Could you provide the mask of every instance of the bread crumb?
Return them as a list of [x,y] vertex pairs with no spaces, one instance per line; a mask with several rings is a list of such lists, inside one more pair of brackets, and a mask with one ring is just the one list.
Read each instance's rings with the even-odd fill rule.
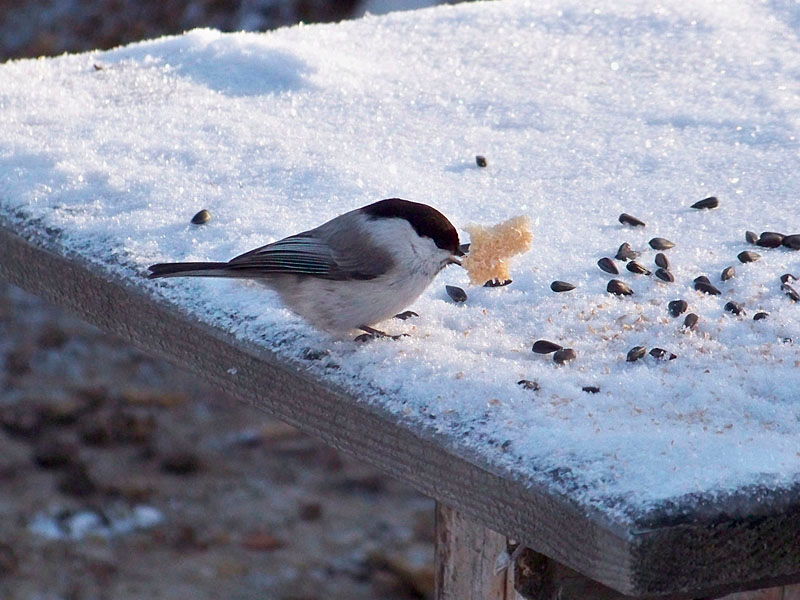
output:
[[526,215],[522,215],[493,226],[471,225],[465,228],[470,235],[470,246],[468,255],[462,260],[462,266],[467,270],[471,283],[481,285],[488,281],[496,279],[503,281],[510,279],[509,263],[508,259],[529,250],[533,239],[530,218]]

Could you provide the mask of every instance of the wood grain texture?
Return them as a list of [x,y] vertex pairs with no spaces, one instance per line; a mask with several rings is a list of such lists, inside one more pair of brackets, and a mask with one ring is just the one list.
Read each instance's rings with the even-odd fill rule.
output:
[[312,378],[301,363],[287,361],[258,346],[236,340],[232,335],[199,322],[144,286],[113,274],[81,256],[65,257],[58,243],[58,231],[40,231],[35,224],[13,224],[0,218],[0,277],[74,312],[90,322],[148,352],[166,358],[194,372],[238,398],[256,406],[339,449],[367,461],[495,531],[500,532],[609,587],[630,595],[663,596],[678,593],[684,597],[701,596],[800,580],[800,495],[789,493],[776,498],[762,493],[757,503],[715,501],[675,507],[660,513],[617,517],[621,513],[582,507],[572,497],[553,493],[546,484],[488,465],[484,457],[459,446],[458,441],[400,421],[390,413]]

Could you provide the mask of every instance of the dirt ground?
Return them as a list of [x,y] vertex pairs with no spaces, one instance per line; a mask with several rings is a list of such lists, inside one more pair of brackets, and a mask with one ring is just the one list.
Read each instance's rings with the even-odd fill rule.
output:
[[430,597],[433,584],[433,502],[376,471],[205,385],[194,376],[148,356],[12,286],[0,283],[0,600],[176,599],[289,600],[338,599],[409,599]]

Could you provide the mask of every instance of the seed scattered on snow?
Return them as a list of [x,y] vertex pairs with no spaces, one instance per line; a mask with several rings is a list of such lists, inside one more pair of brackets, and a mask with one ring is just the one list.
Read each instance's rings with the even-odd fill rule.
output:
[[684,300],[680,299],[669,302],[668,307],[670,315],[674,317],[677,317],[684,313],[688,308],[688,303]]
[[749,230],[745,232],[745,238],[748,243],[755,244],[758,242],[759,236],[754,232]]
[[645,222],[631,215],[626,213],[622,213],[619,217],[619,221],[620,223],[636,227],[637,225],[642,227],[646,226]]
[[462,288],[455,286],[446,285],[445,288],[448,295],[453,301],[459,303],[467,301],[467,294]]
[[695,313],[689,313],[686,317],[682,326],[690,330],[694,330],[698,322],[699,318]]
[[406,320],[413,317],[419,317],[418,313],[408,310],[401,313],[395,315],[394,318],[396,318],[402,320]]
[[548,354],[562,349],[562,346],[553,342],[547,340],[538,340],[533,344],[532,351],[539,354]]
[[706,276],[702,275],[697,277],[692,281],[695,283],[699,282],[710,283],[710,279]]
[[669,270],[670,264],[668,259],[665,254],[661,253],[657,253],[655,257],[655,263],[657,266],[666,270]]
[[516,383],[524,388],[522,389],[533,391],[537,391],[541,388],[538,382],[525,379],[520,380]]
[[644,357],[647,353],[647,349],[643,346],[635,346],[628,351],[626,358],[626,362],[634,362]]
[[664,250],[669,249],[675,246],[675,244],[669,240],[659,237],[655,237],[650,240],[649,244],[653,249],[658,250]]
[[555,292],[564,292],[573,290],[576,286],[570,283],[562,281],[556,280],[551,283],[550,286],[551,290]]
[[478,154],[475,158],[477,166],[482,168],[487,166],[487,161],[485,157]]
[[701,280],[702,281],[695,281],[694,285],[694,289],[700,292],[711,295],[720,295],[720,290],[711,284]]
[[631,261],[626,264],[627,270],[636,274],[651,275],[650,271],[640,263],[636,261]]
[[593,393],[591,394],[599,393],[600,389],[599,387],[595,386],[583,386],[581,390],[587,393]]
[[769,248],[775,248],[781,245],[785,236],[782,234],[775,232],[762,232],[756,244],[759,246]]
[[754,321],[762,320],[768,317],[768,313],[764,312],[758,312],[754,315],[753,320],[756,320]]
[[729,312],[735,315],[740,315],[744,316],[746,314],[744,308],[738,303],[733,301],[729,301],[724,305],[724,310]]
[[793,234],[784,237],[782,241],[782,245],[791,249],[796,250],[800,250],[800,234]]
[[794,275],[790,273],[785,273],[787,274],[783,274],[780,278],[781,283],[790,283],[799,279]]
[[800,295],[789,283],[785,283],[781,285],[781,290],[794,302],[800,302]]
[[658,268],[655,272],[656,277],[666,282],[670,282],[670,283],[674,282],[674,277],[671,272],[666,269],[662,268]]
[[740,262],[745,263],[754,262],[760,259],[761,256],[757,253],[750,251],[744,251],[736,255]]
[[662,348],[654,348],[648,353],[653,357],[658,360],[674,360],[678,356]]
[[626,296],[634,294],[633,290],[625,283],[617,279],[613,279],[608,282],[607,291],[613,294],[618,295]]
[[620,245],[615,257],[618,260],[626,261],[635,259],[639,257],[640,253],[633,250],[629,243],[625,242]]
[[719,202],[717,198],[712,196],[699,201],[693,204],[691,208],[700,210],[705,209],[713,209],[719,207]]
[[193,216],[191,220],[191,224],[199,225],[203,224],[207,222],[211,219],[211,213],[206,209],[202,209]]
[[611,259],[606,257],[603,257],[597,261],[598,267],[605,272],[612,274],[619,274],[619,270]]
[[506,286],[512,283],[511,279],[504,280],[494,279],[485,282],[483,287],[501,287]]
[[733,266],[729,266],[722,271],[721,275],[721,279],[722,281],[726,281],[734,277],[735,275],[735,270]]
[[576,353],[573,349],[569,348],[563,348],[556,351],[553,356],[553,360],[558,364],[563,364],[576,358]]

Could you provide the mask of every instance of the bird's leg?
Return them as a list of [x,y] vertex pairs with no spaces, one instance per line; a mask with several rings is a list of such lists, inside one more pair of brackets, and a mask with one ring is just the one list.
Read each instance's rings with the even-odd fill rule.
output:
[[409,334],[403,334],[391,336],[381,331],[368,326],[362,326],[358,328],[367,333],[360,335],[356,337],[354,341],[364,342],[372,339],[384,337],[388,337],[394,340],[399,339],[408,335]]

